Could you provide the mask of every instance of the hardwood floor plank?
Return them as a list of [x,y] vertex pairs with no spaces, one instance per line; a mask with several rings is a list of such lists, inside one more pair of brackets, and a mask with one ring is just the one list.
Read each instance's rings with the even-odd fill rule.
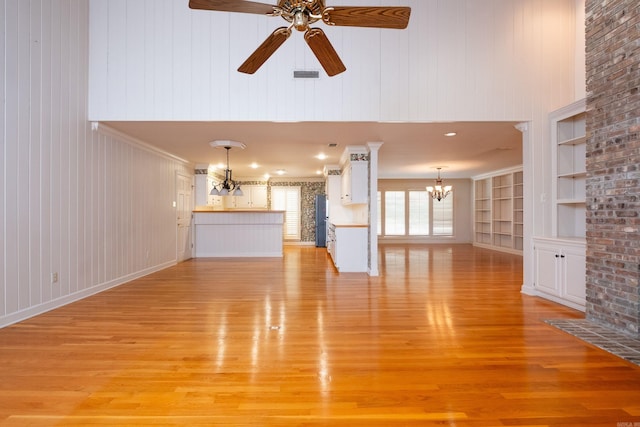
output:
[[522,257],[461,245],[436,245],[383,245],[380,249],[380,278],[358,273],[337,274],[323,249],[308,247],[285,247],[285,258],[251,259],[199,259],[191,260],[61,308],[0,330],[0,426],[71,426],[266,426],[424,426],[435,425],[494,426],[614,426],[627,422],[640,424],[640,367],[583,342],[547,324],[544,319],[581,319],[584,314],[545,300],[521,294]]

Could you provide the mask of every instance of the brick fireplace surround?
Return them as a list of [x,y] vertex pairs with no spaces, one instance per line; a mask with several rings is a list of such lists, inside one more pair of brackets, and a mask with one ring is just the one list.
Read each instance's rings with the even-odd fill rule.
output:
[[587,94],[587,174],[586,195],[587,203],[586,320],[594,324],[606,327],[636,339],[640,338],[640,87],[640,2],[636,0],[586,0],[586,72]]

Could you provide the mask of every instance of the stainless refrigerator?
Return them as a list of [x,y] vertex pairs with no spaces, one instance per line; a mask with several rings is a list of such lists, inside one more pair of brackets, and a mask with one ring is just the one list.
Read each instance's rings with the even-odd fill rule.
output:
[[315,195],[315,237],[316,247],[326,247],[327,227],[328,208],[327,204],[326,195]]

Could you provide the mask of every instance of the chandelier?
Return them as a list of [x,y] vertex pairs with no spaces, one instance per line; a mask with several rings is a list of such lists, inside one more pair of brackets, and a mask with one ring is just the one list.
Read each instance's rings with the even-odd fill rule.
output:
[[226,158],[227,162],[224,180],[214,185],[209,194],[216,196],[225,196],[229,195],[236,196],[244,196],[239,184],[238,185],[232,178],[232,171],[229,167],[229,152],[233,145],[234,147],[245,148],[244,144],[233,141],[214,141],[209,144],[215,148],[221,147],[226,149]]
[[427,186],[426,189],[433,199],[440,201],[446,197],[450,193],[452,189],[452,185],[442,186],[442,180],[440,176],[440,171],[442,168],[438,166],[438,176],[435,182],[435,187],[431,186]]

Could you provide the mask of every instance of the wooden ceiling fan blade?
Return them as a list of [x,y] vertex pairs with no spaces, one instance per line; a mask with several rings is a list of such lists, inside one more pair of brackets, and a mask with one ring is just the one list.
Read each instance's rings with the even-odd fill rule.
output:
[[410,7],[360,7],[339,6],[335,7],[327,7],[323,13],[323,21],[329,25],[344,26],[367,27],[399,29],[403,29],[407,27],[409,21],[411,9]]
[[286,27],[280,27],[275,30],[247,59],[238,69],[239,72],[250,74],[255,73],[278,48],[287,40],[291,33],[291,30]]
[[346,69],[340,58],[323,31],[318,28],[310,28],[305,34],[305,40],[324,69],[329,76],[333,76],[345,71]]
[[241,0],[189,0],[189,8],[194,9],[233,12],[239,12],[268,15],[273,13],[275,6],[267,4]]

